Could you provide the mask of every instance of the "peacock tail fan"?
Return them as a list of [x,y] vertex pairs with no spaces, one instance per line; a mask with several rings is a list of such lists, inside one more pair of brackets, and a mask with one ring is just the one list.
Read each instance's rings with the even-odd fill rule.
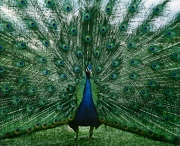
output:
[[98,115],[99,123],[156,140],[176,144],[180,144],[180,11],[173,15],[170,10],[170,6],[171,0],[162,0],[158,3],[150,4],[145,6],[145,0],[131,0],[127,1],[119,0],[7,0],[3,0],[0,9],[0,139],[12,138],[23,134],[27,134],[67,124],[73,121],[80,106],[83,98],[87,75],[86,74],[87,67],[91,66],[90,82],[93,101]]

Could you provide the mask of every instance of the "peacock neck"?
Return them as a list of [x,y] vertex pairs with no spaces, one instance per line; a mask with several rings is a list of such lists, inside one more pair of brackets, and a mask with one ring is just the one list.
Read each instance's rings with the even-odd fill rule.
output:
[[100,125],[98,118],[98,116],[95,106],[93,102],[91,87],[90,77],[89,79],[87,76],[86,81],[86,83],[84,89],[83,98],[78,110],[76,114],[75,121],[76,125],[81,126],[96,126]]

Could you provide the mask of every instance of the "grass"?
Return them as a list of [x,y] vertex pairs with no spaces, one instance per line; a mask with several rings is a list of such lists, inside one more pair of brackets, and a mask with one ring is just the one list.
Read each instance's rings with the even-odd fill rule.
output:
[[[75,146],[75,135],[74,131],[67,126],[61,126],[63,127],[59,127],[52,129],[50,129],[34,133],[30,135],[25,135],[15,138],[3,140],[0,141],[0,146]],[[122,131],[113,128],[102,126],[95,130],[94,129],[93,137],[90,146],[173,146],[173,145],[161,142],[151,140],[137,135]],[[89,135],[89,127],[80,127],[78,145],[81,146],[86,146],[88,145]]]

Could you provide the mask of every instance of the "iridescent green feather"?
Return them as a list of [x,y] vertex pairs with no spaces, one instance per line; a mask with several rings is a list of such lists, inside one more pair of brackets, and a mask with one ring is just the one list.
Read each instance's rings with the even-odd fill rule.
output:
[[[65,1],[47,0],[39,1],[33,0],[29,1],[25,0],[5,0],[0,8],[0,139],[10,138],[43,130],[67,124],[73,120],[80,105],[83,98],[86,79],[86,70],[88,65],[92,66],[92,71],[90,78],[93,101],[97,111],[99,120],[102,124],[152,139],[175,144],[179,144],[180,118],[179,108],[180,102],[179,98],[180,78],[180,13],[175,14],[171,19],[168,8],[171,1],[166,0],[146,8],[145,1],[137,0],[124,1],[122,0],[79,0],[75,1],[71,0]],[[158,19],[166,23],[159,26]]]

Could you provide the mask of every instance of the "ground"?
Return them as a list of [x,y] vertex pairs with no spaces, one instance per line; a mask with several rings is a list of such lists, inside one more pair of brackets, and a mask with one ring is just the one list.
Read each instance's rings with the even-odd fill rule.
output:
[[[75,146],[75,134],[72,129],[71,129],[67,126],[62,126],[64,127],[59,127],[38,132],[34,133],[30,135],[25,135],[17,138],[2,140],[0,142],[0,146]],[[173,145],[155,141],[145,138],[126,132],[115,129],[110,127],[106,127],[103,125],[96,130],[94,130],[93,138],[90,146],[173,146]],[[89,128],[90,127],[80,127],[79,138],[78,142],[79,146],[88,146]]]

